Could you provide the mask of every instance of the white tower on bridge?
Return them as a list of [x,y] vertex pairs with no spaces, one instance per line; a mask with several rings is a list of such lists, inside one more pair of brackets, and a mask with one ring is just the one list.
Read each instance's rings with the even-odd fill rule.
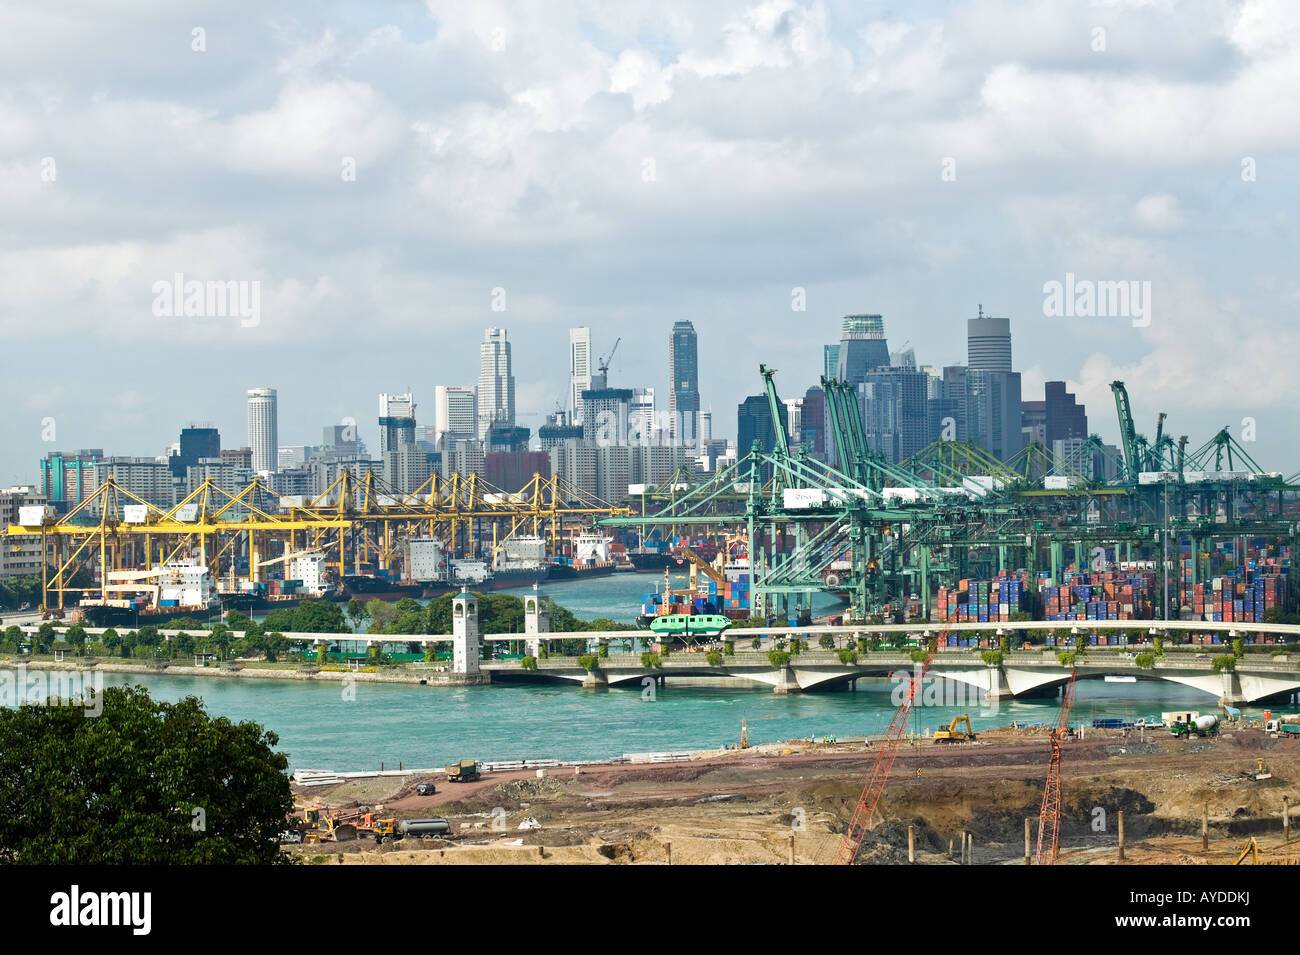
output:
[[525,597],[525,633],[530,638],[525,640],[526,652],[535,658],[539,657],[541,642],[537,635],[550,632],[550,614],[551,598],[541,593],[534,583],[532,593]]
[[453,601],[452,612],[453,644],[453,672],[463,674],[478,674],[480,670],[480,657],[481,641],[478,626],[478,607],[477,598],[469,592],[466,585]]

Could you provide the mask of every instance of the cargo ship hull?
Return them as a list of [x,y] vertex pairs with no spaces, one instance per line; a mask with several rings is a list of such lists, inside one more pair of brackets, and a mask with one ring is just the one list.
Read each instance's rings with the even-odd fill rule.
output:
[[564,581],[611,575],[615,569],[615,565],[611,562],[599,564],[578,566],[567,564],[551,563],[546,570],[546,579],[552,581]]

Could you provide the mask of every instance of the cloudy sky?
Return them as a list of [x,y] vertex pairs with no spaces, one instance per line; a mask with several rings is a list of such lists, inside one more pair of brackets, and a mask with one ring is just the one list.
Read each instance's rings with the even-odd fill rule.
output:
[[[806,390],[845,313],[883,313],[892,349],[910,343],[923,364],[965,361],[965,320],[977,311],[1010,316],[1026,399],[1040,397],[1043,380],[1068,379],[1087,403],[1092,431],[1117,438],[1109,381],[1126,380],[1141,430],[1153,433],[1157,411],[1195,447],[1227,424],[1272,469],[1300,470],[1294,414],[1299,335],[1295,229],[1300,112],[1300,6],[1280,2],[874,3],[835,0],[547,2],[70,2],[0,4],[0,325],[4,337],[3,481],[33,481],[45,451],[90,446],[121,454],[158,455],[189,421],[216,423],[227,447],[246,443],[244,392],[262,384],[279,389],[281,445],[319,443],[321,426],[353,416],[373,446],[378,392],[414,390],[422,418],[431,422],[433,385],[474,383],[483,328],[504,325],[513,344],[521,422],[535,428],[567,393],[567,327],[590,325],[598,354],[623,337],[611,371],[616,385],[653,385],[666,401],[669,326],[686,317],[699,329],[702,399],[719,432],[734,437],[736,402],[759,389],[758,363],[775,365],[784,397]],[[179,273],[188,280],[260,283],[259,320],[156,314],[155,285]],[[1045,315],[1045,282],[1075,280],[1150,282],[1150,318]],[[806,311],[792,310],[794,288],[806,290]]]

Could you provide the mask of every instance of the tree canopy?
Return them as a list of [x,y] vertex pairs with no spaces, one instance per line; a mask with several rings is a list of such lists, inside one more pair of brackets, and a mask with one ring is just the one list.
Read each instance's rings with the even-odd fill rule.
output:
[[196,696],[173,703],[154,701],[143,687],[107,687],[103,692],[103,712],[94,718],[81,706],[28,705],[0,711],[0,863],[121,865],[126,864],[268,864],[288,861],[277,843],[293,805],[285,755],[274,751],[279,737],[257,724],[210,717]]

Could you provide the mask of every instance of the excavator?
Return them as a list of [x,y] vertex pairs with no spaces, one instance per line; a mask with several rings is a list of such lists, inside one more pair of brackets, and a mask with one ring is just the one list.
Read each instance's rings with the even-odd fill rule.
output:
[[[963,715],[953,718],[946,730],[935,731],[934,738],[935,743],[972,742],[976,740],[976,735],[973,731],[968,713]],[[961,724],[965,726],[964,730],[958,729]]]

